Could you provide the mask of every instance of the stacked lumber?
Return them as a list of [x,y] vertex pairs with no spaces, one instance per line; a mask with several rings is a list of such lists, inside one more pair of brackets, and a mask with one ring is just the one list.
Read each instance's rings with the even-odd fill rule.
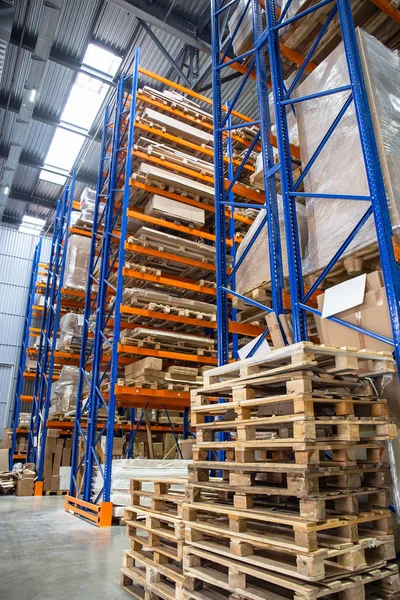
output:
[[131,506],[125,510],[125,520],[127,527],[127,534],[131,541],[131,549],[124,552],[120,586],[138,600],[149,599],[178,600],[182,599],[184,577],[182,567],[184,539],[184,526],[182,520],[182,505],[185,498],[185,478],[154,479],[150,478],[136,478],[131,480]]
[[[397,566],[388,562],[396,557],[389,505],[390,475],[386,441],[396,437],[396,427],[390,419],[386,400],[377,396],[370,380],[374,375],[393,372],[394,365],[389,354],[301,342],[263,355],[207,371],[204,387],[191,392],[192,424],[197,431],[183,512],[187,546],[184,551],[185,600],[221,600],[228,597],[237,600],[309,600],[322,597],[331,600],[371,598],[391,599],[400,598],[400,584]],[[224,451],[226,461],[210,460],[211,454]]]

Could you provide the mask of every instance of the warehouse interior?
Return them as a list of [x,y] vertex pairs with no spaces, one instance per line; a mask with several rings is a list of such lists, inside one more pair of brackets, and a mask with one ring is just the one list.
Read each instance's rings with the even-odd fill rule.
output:
[[400,416],[400,0],[115,0],[0,0],[0,546],[0,599],[55,600],[67,595],[76,600],[307,600],[400,600],[400,447],[398,431]]

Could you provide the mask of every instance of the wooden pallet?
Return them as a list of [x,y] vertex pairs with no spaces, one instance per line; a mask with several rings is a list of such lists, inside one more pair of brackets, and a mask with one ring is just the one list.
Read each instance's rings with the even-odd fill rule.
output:
[[275,507],[259,509],[255,508],[245,508],[241,509],[225,504],[221,501],[210,503],[205,502],[187,503],[183,504],[183,520],[188,524],[204,521],[221,531],[238,532],[242,533],[249,531],[258,535],[260,540],[276,550],[285,551],[286,548],[294,550],[298,553],[306,554],[318,551],[321,546],[321,535],[325,543],[330,540],[334,543],[339,539],[343,542],[358,543],[366,531],[373,537],[385,535],[391,535],[391,512],[385,509],[372,509],[356,514],[327,515],[323,522],[313,521],[306,521],[296,513],[282,507]]
[[[236,384],[248,383],[257,384],[257,379],[263,377],[270,377],[288,373],[292,371],[307,370],[314,371],[319,368],[330,374],[351,373],[364,377],[368,376],[394,372],[395,366],[391,353],[387,352],[378,352],[371,350],[358,350],[352,347],[340,347],[314,344],[310,342],[301,342],[273,350],[263,355],[249,358],[209,370],[205,375],[205,385],[208,392],[214,391],[218,393],[230,388]],[[211,384],[222,384],[225,383],[227,387],[216,385],[211,389]]]
[[143,558],[142,554],[137,554],[131,551],[125,551],[123,560],[124,565],[121,571],[120,586],[138,600],[182,600],[183,582],[183,575],[178,568],[174,569],[164,566],[164,564],[156,562],[149,558]]
[[326,598],[330,600],[343,600],[366,599],[369,592],[377,589],[381,593],[380,598],[393,599],[399,598],[400,584],[397,565],[383,566],[340,579],[335,578],[319,583],[306,583],[290,576],[278,573],[273,570],[262,569],[256,566],[246,564],[189,545],[185,550],[184,558],[185,580],[184,600],[219,600],[230,598],[237,600],[302,600],[310,600],[318,598]]
[[46,496],[56,496],[65,495],[69,493],[69,490],[59,490],[51,491],[53,490],[48,490],[44,492],[45,497]]
[[[184,533],[184,527],[182,523],[180,526],[171,526],[167,523],[163,523],[163,527],[157,526],[157,518],[147,515],[146,521],[139,520],[124,522],[127,527],[127,534],[131,541],[131,546],[133,550],[140,550],[145,549],[163,555],[172,560],[181,561],[183,557]],[[181,539],[176,539],[178,534]]]
[[[182,513],[182,505],[185,499],[185,491],[184,486],[186,480],[181,478],[170,478],[163,480],[158,480],[146,478],[144,479],[136,478],[131,480],[130,485],[131,501],[132,507],[144,508],[147,512],[149,501],[150,503],[150,511],[163,515],[175,516],[181,519]],[[143,483],[153,483],[153,491],[143,490]]]
[[354,573],[383,566],[387,560],[395,558],[395,551],[394,540],[392,536],[382,536],[382,538],[364,536],[358,543],[350,544],[339,540],[330,546],[328,541],[326,547],[321,547],[318,552],[307,555],[300,552],[296,554],[286,553],[277,549],[272,549],[261,540],[256,541],[256,533],[231,536],[228,532],[215,531],[206,523],[198,523],[193,526],[187,526],[186,531],[187,544],[206,551],[246,564],[269,570],[296,578],[300,580],[313,582],[335,577],[339,578]]
[[260,480],[256,479],[253,473],[223,471],[230,477],[228,481],[215,477],[205,480],[198,471],[192,472],[193,478],[199,481],[187,485],[187,499],[191,504],[208,501],[222,501],[237,508],[288,508],[306,521],[324,521],[327,515],[358,514],[363,506],[386,508],[389,504],[389,491],[390,474],[389,469],[376,467],[368,470],[365,478],[368,482],[368,475],[372,475],[372,481],[381,481],[382,487],[367,486],[361,478],[362,471],[356,469],[346,473],[334,472],[324,477],[320,477],[306,473],[289,475],[275,472]]

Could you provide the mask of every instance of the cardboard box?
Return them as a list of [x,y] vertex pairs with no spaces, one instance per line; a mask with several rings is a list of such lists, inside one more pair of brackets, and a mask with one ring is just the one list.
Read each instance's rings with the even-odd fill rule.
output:
[[51,478],[51,491],[58,491],[60,488],[60,475],[52,475]]
[[120,456],[124,454],[125,437],[117,438],[119,437],[114,437],[113,442],[113,456]]
[[[367,275],[366,290],[363,303],[359,305],[334,315],[336,317],[342,320],[392,339],[392,332],[385,287],[382,286],[382,273],[378,271]],[[326,319],[316,317],[315,319],[321,343],[329,345],[344,346],[351,346],[362,349],[391,352],[394,348],[390,345]],[[318,309],[322,311],[325,293],[317,297]]]
[[195,442],[195,438],[189,438],[191,439],[182,440],[184,439],[179,440],[179,446],[181,450],[182,454],[182,458],[185,460],[192,460],[193,458],[193,446]]
[[162,359],[157,358],[153,357],[147,357],[134,363],[130,364],[125,367],[125,377],[136,376],[140,376],[145,369],[162,370]]
[[0,472],[8,472],[9,470],[9,450],[7,449],[0,449]]
[[34,480],[36,476],[35,472],[28,469],[24,469],[18,477],[16,488],[16,496],[32,496],[34,489]]
[[162,442],[154,442],[153,445],[154,458],[157,459],[163,459],[164,455],[164,446]]
[[60,438],[56,440],[56,449],[54,454],[53,463],[52,474],[54,475],[58,475],[60,470],[63,448],[64,441]]
[[138,441],[135,440],[134,445],[134,458],[148,458],[148,446],[146,442],[142,442]]
[[9,428],[4,428],[2,432],[2,435],[0,443],[0,449],[9,449],[11,448],[12,440],[13,430]]

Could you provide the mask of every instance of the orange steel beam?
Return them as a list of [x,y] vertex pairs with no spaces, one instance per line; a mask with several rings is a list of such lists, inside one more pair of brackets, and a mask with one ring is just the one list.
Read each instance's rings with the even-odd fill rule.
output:
[[145,281],[167,285],[201,293],[215,296],[216,292],[215,288],[206,287],[184,279],[176,278],[170,275],[166,276],[161,275],[159,276],[145,273],[124,267],[123,272],[123,277],[131,277]]
[[[206,156],[214,157],[214,151],[206,146],[198,145],[173,135],[166,132],[153,126],[148,125],[139,122],[135,122],[135,128],[145,131],[193,150],[208,155]],[[252,172],[255,172],[255,168],[251,165],[245,164],[244,168]],[[232,159],[234,164],[240,166],[241,163],[242,162],[236,159]],[[224,161],[228,163],[230,162],[228,157],[224,156]]]
[[147,402],[152,403],[156,403],[161,406],[165,404],[168,408],[172,408],[172,403],[179,411],[190,405],[190,392],[181,392],[170,390],[152,390],[139,387],[123,386],[115,385],[115,392],[118,399],[122,400],[123,396],[125,400],[129,399],[134,402],[140,403],[142,408]]
[[[75,423],[74,421],[47,421],[47,427],[51,429],[61,429],[65,431],[73,430]],[[136,428],[136,424],[122,424],[114,423],[114,431],[120,431],[120,430],[128,432]],[[165,426],[159,425],[152,425],[151,429],[153,432],[162,433],[167,433],[171,431],[170,427],[166,425]],[[142,425],[137,429],[140,431],[146,431],[146,425]],[[183,429],[178,427],[173,429],[178,433],[182,433]],[[103,428],[103,423],[97,423],[97,429],[99,430]],[[84,425],[88,422],[82,420],[80,424]],[[27,430],[22,430],[27,432]]]
[[49,266],[49,264],[47,263],[43,263],[42,262],[38,263],[40,268],[41,267],[42,267],[47,269]]
[[[305,57],[296,51],[290,48],[284,44],[280,43],[281,54],[286,58],[300,67],[304,63]],[[318,65],[311,61],[306,65],[305,70],[311,73]]]
[[[35,379],[35,374],[33,371],[32,373],[27,371],[25,371],[24,374],[24,379]],[[52,380],[53,381],[58,380],[58,375],[53,375]]]
[[[210,212],[215,213],[215,207],[180,195],[161,189],[157,187],[142,183],[131,178],[130,183],[131,187],[135,187],[139,189],[163,196],[183,203],[187,205],[196,207]],[[243,215],[238,214],[236,210],[234,214],[234,219],[250,226],[254,221]],[[228,218],[230,215],[230,211],[226,209],[225,213]]]
[[[217,364],[217,359],[212,357],[167,351],[168,350],[159,350],[148,348],[137,347],[119,343],[118,346],[118,353],[125,354],[141,355],[172,359],[177,360],[215,365]],[[152,390],[153,394],[156,390]]]
[[[213,131],[213,125],[185,113],[177,109],[174,109],[158,101],[151,99],[144,95],[138,92],[136,97],[138,99],[176,115],[184,119]],[[251,142],[243,139],[239,136],[231,132],[231,139],[248,147],[251,145]],[[295,158],[300,159],[300,151],[298,147],[292,144],[290,144],[291,155]],[[232,63],[230,66],[236,70],[245,74],[248,69],[239,63]],[[251,122],[252,119],[235,111],[231,113],[246,122]],[[270,132],[270,141],[273,146],[277,148],[277,138]],[[206,102],[212,105],[212,102],[209,98],[203,97]],[[261,148],[260,145],[256,145],[254,150],[260,152]],[[223,133],[224,137],[227,137],[228,133]],[[173,85],[179,85],[172,82],[170,83]],[[157,76],[155,76],[159,79],[164,79]],[[222,107],[227,110],[226,106]],[[226,61],[230,60],[228,57]],[[147,71],[146,74],[151,73]]]
[[26,454],[14,454],[13,457],[14,460],[25,460],[26,458]]
[[21,401],[24,402],[31,402],[33,400],[33,396],[31,395],[21,395],[20,398]]
[[81,209],[80,202],[76,201],[73,201],[72,206],[73,209],[80,211]]
[[[132,150],[132,155],[145,161],[154,163],[161,166],[174,170],[194,178],[200,179],[210,184],[214,185],[214,178],[197,172],[193,170],[159,158],[137,150]],[[260,204],[265,204],[265,195],[247,187],[242,184],[235,183],[232,188],[232,191],[256,202]],[[230,184],[229,180],[224,179],[224,185],[225,189],[228,189]]]
[[69,227],[69,232],[73,234],[82,235],[87,237],[91,237],[91,232],[87,230],[75,227]]
[[[194,98],[210,105],[214,104],[213,103],[212,99],[172,81],[152,72],[140,67],[139,66],[138,71],[142,74],[156,80],[173,88]],[[251,122],[252,119],[235,110],[231,110],[231,114],[244,121]],[[228,107],[226,105],[222,105],[223,110],[227,111]]]
[[[141,100],[146,103],[152,106],[162,109],[162,110],[170,113],[196,125],[199,125],[213,132],[213,127],[212,123],[209,123],[200,119],[187,114],[179,109],[172,108],[166,105],[159,101],[151,99],[151,98],[138,92],[137,95],[137,99]],[[251,142],[242,138],[232,132],[231,136],[232,140],[238,142],[247,147],[251,146]],[[256,151],[261,151],[261,147],[257,144],[254,149]],[[224,133],[224,137],[227,137],[227,133]]]
[[157,257],[174,262],[181,263],[187,265],[214,272],[217,270],[215,264],[211,264],[180,256],[170,253],[157,250],[151,248],[147,248],[137,245],[126,242],[125,247],[126,250],[132,252],[136,252],[140,254]]
[[371,0],[371,2],[377,6],[380,10],[388,15],[392,19],[397,23],[400,24],[400,11],[386,0]]
[[[160,320],[180,323],[213,329],[217,329],[217,323],[214,321],[206,321],[202,319],[187,317],[154,311],[129,306],[121,305],[121,313],[141,316]],[[264,331],[265,327],[251,325],[230,321],[229,324],[229,330],[233,333],[237,333],[256,337]]]
[[[127,213],[128,217],[134,218],[155,225],[157,225],[197,237],[199,237],[215,242],[216,238],[214,234],[211,234],[205,231],[193,228],[179,224],[156,217],[142,213],[136,210],[128,209]],[[232,246],[232,241],[228,238],[225,243],[229,246]],[[236,238],[235,241],[240,242],[241,238]]]

